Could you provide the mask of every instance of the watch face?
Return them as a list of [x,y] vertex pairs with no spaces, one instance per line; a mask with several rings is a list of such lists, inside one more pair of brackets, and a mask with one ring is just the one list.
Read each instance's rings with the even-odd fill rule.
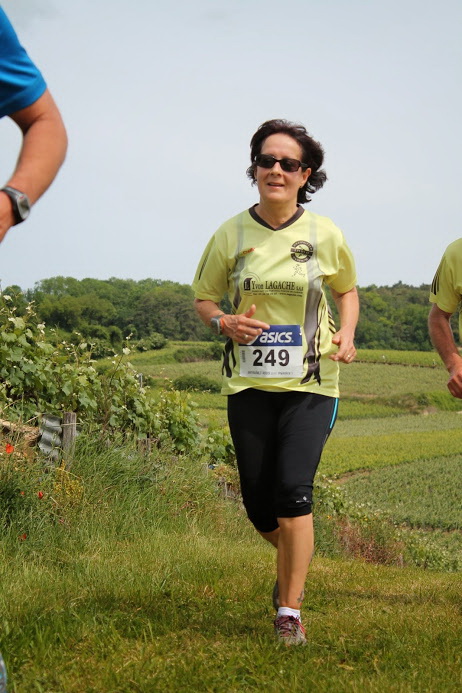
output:
[[30,202],[26,194],[16,189],[9,186],[5,186],[0,190],[9,196],[11,201],[16,224],[17,224],[25,220],[29,216],[30,210]]

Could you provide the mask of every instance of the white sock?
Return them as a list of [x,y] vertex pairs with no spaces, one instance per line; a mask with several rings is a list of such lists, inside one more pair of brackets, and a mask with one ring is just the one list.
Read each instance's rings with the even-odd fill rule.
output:
[[277,614],[277,618],[281,616],[292,616],[300,621],[301,621],[300,610],[293,609],[288,607],[279,607]]

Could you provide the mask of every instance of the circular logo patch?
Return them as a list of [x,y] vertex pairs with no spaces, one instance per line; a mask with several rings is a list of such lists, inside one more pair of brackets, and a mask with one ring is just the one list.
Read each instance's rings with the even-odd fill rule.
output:
[[292,245],[291,252],[291,258],[295,261],[300,263],[308,261],[312,256],[314,251],[313,247],[309,242],[302,240],[296,242]]

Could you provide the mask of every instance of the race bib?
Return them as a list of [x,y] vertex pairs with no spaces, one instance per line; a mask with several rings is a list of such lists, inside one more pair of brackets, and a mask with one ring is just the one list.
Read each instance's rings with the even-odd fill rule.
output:
[[272,325],[269,329],[262,332],[253,342],[246,345],[239,345],[240,365],[240,375],[244,377],[257,378],[295,378],[303,376],[303,358],[302,331],[300,325]]

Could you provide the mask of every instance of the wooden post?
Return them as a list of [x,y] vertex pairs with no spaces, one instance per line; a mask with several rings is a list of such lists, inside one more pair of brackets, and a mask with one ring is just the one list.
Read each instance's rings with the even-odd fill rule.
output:
[[71,457],[74,449],[76,434],[76,422],[77,420],[76,413],[72,412],[64,412],[62,422],[62,448],[65,456]]

